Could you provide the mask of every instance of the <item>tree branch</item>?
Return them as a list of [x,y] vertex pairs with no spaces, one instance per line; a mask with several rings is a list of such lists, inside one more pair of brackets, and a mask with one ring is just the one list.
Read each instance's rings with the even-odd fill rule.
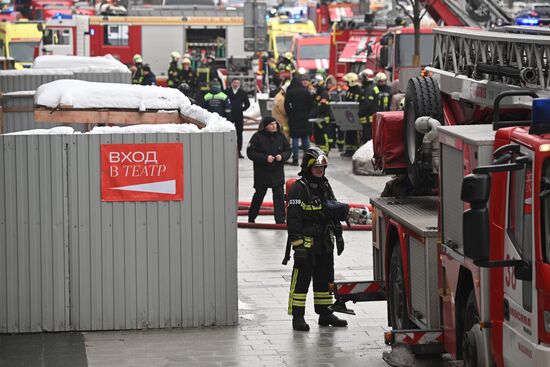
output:
[[419,19],[420,20],[422,20],[424,16],[425,16],[427,12],[427,8],[424,8],[422,13],[420,14]]
[[399,7],[411,21],[415,21],[414,20],[413,16],[411,16],[404,5],[399,2],[396,2],[397,7]]

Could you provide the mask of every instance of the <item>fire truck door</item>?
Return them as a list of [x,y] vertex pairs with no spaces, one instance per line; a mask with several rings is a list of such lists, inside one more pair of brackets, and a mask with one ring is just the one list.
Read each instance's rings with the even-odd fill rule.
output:
[[[516,274],[513,267],[508,267],[503,270],[504,284],[504,293],[503,308],[504,312],[503,335],[503,350],[505,365],[510,366],[525,366],[534,364],[532,358],[535,354],[534,347],[537,343],[536,296],[533,286],[534,281],[517,279]],[[533,245],[532,200],[533,184],[531,166],[527,165],[523,170],[513,171],[508,174],[508,191],[504,241],[504,255],[506,259],[522,259],[532,264],[533,258]],[[532,152],[522,148],[520,155],[527,155],[533,158]]]

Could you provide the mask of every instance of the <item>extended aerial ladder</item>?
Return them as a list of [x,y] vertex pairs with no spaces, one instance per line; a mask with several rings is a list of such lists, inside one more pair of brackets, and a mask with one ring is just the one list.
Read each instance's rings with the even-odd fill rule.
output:
[[512,18],[508,13],[492,0],[423,0],[426,8],[431,17],[440,24],[451,26],[488,27],[492,25],[498,25],[511,24]]

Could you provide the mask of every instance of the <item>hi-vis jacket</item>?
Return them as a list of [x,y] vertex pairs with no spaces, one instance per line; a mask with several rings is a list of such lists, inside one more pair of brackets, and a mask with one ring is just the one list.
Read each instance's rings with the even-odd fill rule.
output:
[[316,253],[332,253],[334,247],[333,236],[342,234],[342,225],[338,222],[333,222],[328,219],[325,214],[327,200],[336,200],[331,187],[327,179],[323,177],[318,183],[314,182],[309,182],[307,178],[303,177],[300,180],[296,181],[290,190],[287,213],[287,227],[288,235],[287,252],[284,257],[287,262],[290,257],[290,247],[295,248],[301,246],[310,249]]

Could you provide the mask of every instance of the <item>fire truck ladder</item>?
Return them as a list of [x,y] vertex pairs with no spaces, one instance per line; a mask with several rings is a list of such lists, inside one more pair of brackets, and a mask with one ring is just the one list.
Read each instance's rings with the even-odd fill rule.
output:
[[549,91],[550,87],[549,61],[550,55],[550,37],[539,34],[523,34],[487,31],[481,31],[451,27],[434,29],[435,38],[433,68],[453,73],[457,76],[464,76],[478,80],[484,80],[531,89]]
[[509,14],[491,0],[446,0],[444,2],[446,7],[453,12],[456,16],[460,18],[464,25],[473,27],[482,26],[486,26],[492,24],[497,24],[499,20],[503,23],[510,23],[512,19]]

